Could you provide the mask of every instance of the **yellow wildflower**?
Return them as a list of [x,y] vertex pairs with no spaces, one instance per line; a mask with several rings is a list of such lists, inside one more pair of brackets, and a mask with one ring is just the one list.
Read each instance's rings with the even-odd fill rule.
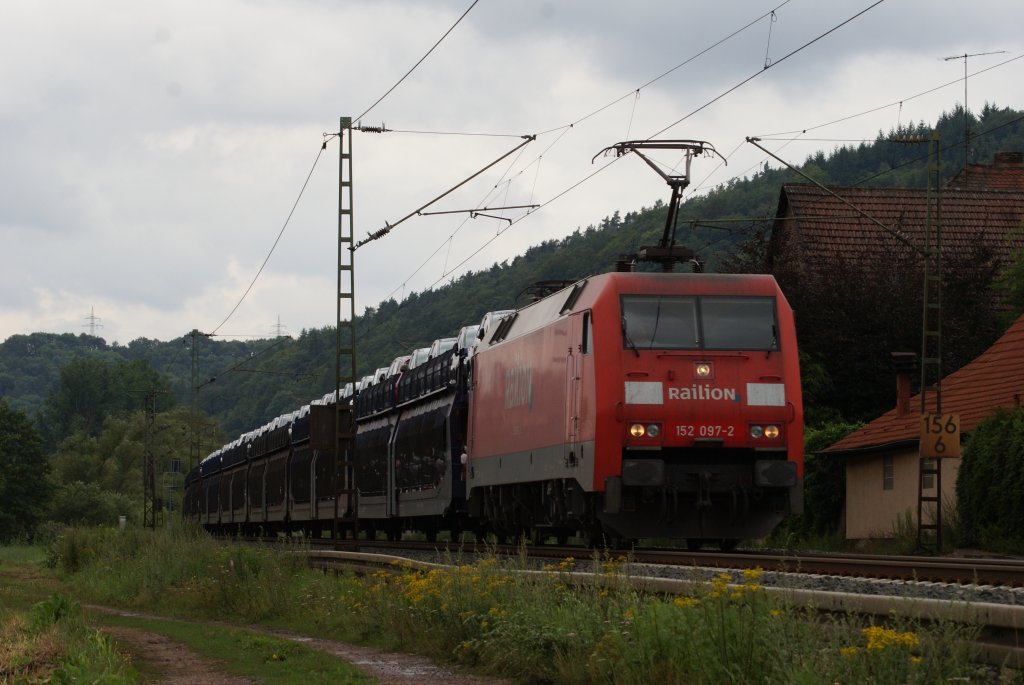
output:
[[678,597],[673,600],[673,604],[677,607],[684,609],[692,608],[699,605],[700,603],[698,599],[694,597]]
[[861,631],[867,641],[866,649],[870,651],[876,651],[883,650],[889,647],[897,646],[907,648],[912,648],[919,645],[919,638],[912,632],[899,632],[894,629],[877,626],[871,626]]
[[753,584],[760,580],[764,572],[762,568],[758,567],[751,569],[745,569],[742,574],[746,584]]

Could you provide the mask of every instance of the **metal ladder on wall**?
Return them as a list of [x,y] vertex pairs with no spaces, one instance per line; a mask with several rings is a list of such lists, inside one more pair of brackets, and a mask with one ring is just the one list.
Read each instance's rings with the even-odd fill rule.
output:
[[[928,185],[926,197],[926,222],[924,236],[922,351],[920,374],[921,416],[927,416],[930,403],[936,414],[941,414],[941,387],[942,365],[941,327],[942,313],[941,300],[942,261],[941,184],[941,147],[938,131],[933,131],[929,140],[928,171]],[[942,546],[942,505],[941,458],[927,458],[919,455],[918,499],[917,510],[917,546],[919,550],[940,551]],[[935,495],[925,495],[925,478],[933,476]]]
[[358,549],[359,528],[358,521],[358,491],[356,479],[354,402],[342,404],[341,393],[347,384],[356,382],[354,274],[354,249],[352,150],[352,122],[350,117],[341,117],[339,132],[338,269],[336,336],[335,452],[337,465],[334,520],[332,536],[335,540],[345,537],[345,533],[352,532],[352,546]]

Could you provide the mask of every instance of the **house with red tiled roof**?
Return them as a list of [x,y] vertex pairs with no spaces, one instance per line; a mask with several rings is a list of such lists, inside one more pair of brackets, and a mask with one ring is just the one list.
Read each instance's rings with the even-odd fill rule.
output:
[[[890,405],[890,352],[919,349],[921,338],[923,263],[929,196],[925,188],[832,187],[838,197],[813,184],[787,184],[782,187],[764,265],[775,276],[794,309],[800,343],[825,373],[820,395],[823,412],[838,406],[848,419],[869,420]],[[977,188],[945,187],[931,198],[932,209],[940,198],[943,265],[941,318],[946,324],[942,345],[944,370],[952,371],[972,360],[997,338],[1004,324],[999,314],[1006,309],[1005,292],[995,286],[1002,271],[1013,262],[1024,245],[1024,188],[1010,189],[1024,166],[1008,160],[977,176]],[[1000,174],[1011,180],[999,182]]]
[[[919,324],[923,259],[918,248],[924,247],[929,210],[940,217],[944,266],[943,321],[956,323],[945,328],[943,352],[948,370],[964,366],[999,335],[996,312],[1005,306],[994,291],[965,289],[977,273],[979,283],[1011,262],[1024,244],[1024,153],[998,153],[991,164],[971,164],[930,197],[926,188],[830,187],[835,195],[813,184],[784,184],[768,244],[767,264],[794,306],[800,337],[834,362],[827,370],[836,394],[851,407],[883,407],[889,395],[884,386],[890,382],[889,353],[916,347],[913,335],[908,341],[906,332]],[[916,517],[917,503],[919,406],[910,413],[889,412],[825,453],[846,459],[847,484],[846,537],[861,538],[892,534],[894,520],[908,511]],[[945,381],[943,411],[965,413],[967,431],[994,406],[1010,406],[1014,393],[1024,393],[1024,381],[1005,397],[981,393],[974,400],[981,415],[973,416],[970,403],[954,392],[948,408]],[[943,460],[941,478],[944,497],[954,495],[957,461]],[[860,324],[872,335],[859,345],[854,336]],[[995,392],[1000,386],[990,383],[976,388]],[[1024,349],[1018,355],[1024,370]],[[950,380],[964,377],[958,371]]]
[[[849,540],[892,536],[896,520],[909,514],[916,526],[919,468],[920,396],[910,397],[909,383],[897,383],[906,390],[904,397],[898,397],[896,407],[824,450],[822,456],[845,459],[846,485],[845,509],[846,536]],[[1019,407],[1024,390],[1024,316],[1022,316],[986,351],[974,360],[943,379],[941,385],[943,413],[959,414],[961,434],[967,434],[997,408]],[[950,506],[955,500],[955,486],[960,459],[942,459],[940,476],[944,506]],[[924,495],[937,495],[935,481],[926,477]]]
[[981,190],[1024,190],[1024,152],[997,152],[991,165],[977,164],[968,164],[947,184],[949,188]]
[[[841,199],[812,184],[785,184],[782,188],[769,248],[769,265],[773,273],[780,269],[799,271],[821,265],[827,267],[838,260],[853,263],[888,259],[895,254],[914,254],[908,244],[924,246],[927,214],[926,189],[916,188],[830,187]],[[1024,182],[1018,188],[946,187],[941,192],[941,220],[944,259],[976,261],[982,255],[1005,262],[1024,242],[1020,227],[1024,221]],[[1017,178],[1018,168],[1002,170]],[[994,174],[986,174],[987,182],[996,183]],[[878,222],[856,211],[850,203]],[[1018,171],[1024,181],[1023,164]],[[893,230],[888,233],[879,223]]]

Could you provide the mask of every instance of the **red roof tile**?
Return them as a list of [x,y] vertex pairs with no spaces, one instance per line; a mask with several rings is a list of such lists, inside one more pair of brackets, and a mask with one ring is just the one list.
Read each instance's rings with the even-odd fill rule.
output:
[[[783,187],[772,241],[784,241],[799,253],[801,262],[807,264],[824,263],[837,257],[851,262],[883,258],[897,250],[902,254],[908,249],[900,240],[819,187],[807,184],[788,184]],[[1005,259],[1024,242],[1024,187],[1018,190],[982,190],[944,189],[941,198],[941,224],[944,255],[951,259],[971,257],[979,245],[988,248],[994,257]],[[923,247],[927,212],[926,193],[923,189],[839,187],[832,189],[850,203],[899,233],[914,245]]]
[[996,154],[992,165],[976,164],[969,164],[962,170],[946,185],[950,188],[983,190],[1024,190],[1024,154],[1017,152],[1001,152]]
[[[942,380],[942,412],[960,414],[961,433],[967,433],[997,408],[1019,406],[1021,397],[1024,393],[1024,316],[1021,316],[991,347],[973,361]],[[920,417],[916,412],[920,404],[920,395],[911,398],[912,412],[906,416],[898,417],[895,408],[822,451],[831,454],[871,450],[900,443],[915,442],[919,439]]]

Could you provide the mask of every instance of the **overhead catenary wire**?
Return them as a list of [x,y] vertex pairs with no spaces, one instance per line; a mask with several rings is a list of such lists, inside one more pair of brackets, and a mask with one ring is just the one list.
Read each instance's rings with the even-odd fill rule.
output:
[[[762,217],[743,217],[730,219],[712,220],[692,220],[688,222],[695,225],[699,224],[720,223],[748,223],[773,221],[777,218],[766,216]],[[923,161],[927,156],[920,156],[886,170],[872,174],[857,181],[852,185],[856,186],[894,172],[906,166]],[[500,234],[490,238],[474,252],[429,286],[428,290],[436,286],[495,241]],[[979,138],[1011,125],[1024,121],[1024,115],[1008,121],[976,134],[973,138]],[[548,201],[552,201],[586,181],[620,158],[612,158],[607,165],[589,175],[570,188]],[[956,141],[943,147],[943,151],[959,147],[963,141]],[[745,233],[749,231],[731,230],[713,226],[707,226],[719,230],[724,230],[731,234]],[[706,248],[720,241],[714,241],[704,246]],[[501,231],[509,230],[510,226]]]
[[484,132],[450,131],[437,131],[404,129],[388,129],[387,132],[392,133],[427,135],[452,136],[481,137],[521,138],[521,134]]
[[[496,235],[492,236],[487,240],[475,251],[450,269],[446,266],[441,277],[433,282],[427,289],[434,287],[446,279],[452,274],[457,272],[461,267],[474,258],[493,243],[496,239],[506,231],[511,229],[512,225],[516,225],[520,221],[541,208],[545,207],[549,204],[582,185],[609,166],[610,163],[592,173],[588,174],[583,178],[549,199],[545,202],[536,210],[532,210],[517,218],[511,222],[510,226],[504,228],[498,231]],[[630,91],[618,99],[594,111],[570,124],[560,127],[545,130],[538,134],[538,136],[558,131],[560,134],[554,143],[545,148],[545,153],[572,128],[574,124],[578,123],[602,111],[628,97],[635,95],[639,89],[635,89]],[[880,4],[884,0],[879,0],[865,9],[805,44],[769,65],[774,66],[781,63],[790,57],[803,50],[861,15]],[[451,236],[443,242],[442,242],[426,261],[417,268],[410,277],[414,276],[421,271],[423,267],[447,245],[450,251],[452,243]],[[763,68],[761,71],[735,86],[700,108],[702,109],[725,96],[758,75],[763,72]],[[903,98],[906,100],[929,93],[951,84],[959,82],[959,78],[947,84],[942,85],[909,98]],[[535,164],[539,165],[544,153],[517,173],[514,177],[522,174],[526,169]],[[876,111],[879,107],[869,111],[849,116],[837,121],[843,121]],[[691,112],[690,114],[675,122],[661,132],[663,132],[676,125],[695,113]],[[1017,57],[985,70],[980,70],[974,73],[980,73],[997,67],[1020,58]],[[813,130],[811,129],[800,129],[792,133],[802,133],[806,130]],[[666,75],[686,62],[684,62],[661,76]],[[816,128],[827,125],[826,123],[812,128]],[[466,224],[465,220],[460,227]],[[742,145],[742,140],[738,147]],[[531,202],[533,201],[531,195]]]
[[[309,183],[311,177],[323,152],[326,148],[326,140],[321,145],[316,158],[284,223],[267,255],[253,279],[239,300],[220,324],[212,330],[214,335],[227,323],[235,313],[249,294],[262,273],[286,229]],[[359,121],[371,111],[400,85],[440,44],[455,28],[475,6],[480,0],[474,0],[470,5],[455,22],[415,64],[389,89],[368,108],[354,120]]]
[[[688,114],[665,127],[647,138],[652,139],[662,134],[746,84],[769,69],[773,68],[863,15],[886,0],[877,0],[875,2],[775,61],[705,103]],[[589,174],[540,205],[539,209],[529,211],[512,222],[506,227],[490,238],[475,251],[463,260],[447,273],[428,287],[432,288],[442,281],[450,274],[481,252],[505,232],[511,228],[524,218],[543,208],[584,184],[598,174],[602,172],[621,157],[615,157],[612,161]]]
[[[647,138],[655,138],[741,87],[769,69],[774,67],[839,29],[879,5],[886,0],[878,0],[874,3],[780,58],[707,102],[683,117]],[[455,267],[452,272],[464,264],[488,246],[503,233],[508,230],[520,220],[560,198],[589,180],[606,169],[616,160],[621,158],[616,157],[610,162],[559,193],[546,202],[542,203],[538,210],[532,210],[515,221],[487,241],[477,250]],[[430,286],[433,287],[447,276],[447,274]]]
[[[716,219],[690,220],[685,222],[692,225],[718,229],[720,227],[708,225],[719,223],[740,223],[766,221],[786,221],[792,219],[785,217],[763,216],[765,217],[742,217],[722,219]],[[884,170],[867,175],[849,184],[849,187],[855,187],[895,172],[906,167],[926,161],[927,154],[914,157],[904,162]],[[1024,115],[972,135],[972,139],[982,138],[1004,128],[1024,121]],[[811,215],[804,216],[805,219],[817,220],[826,219],[837,219],[841,220],[859,218],[859,214],[855,212],[844,214],[839,211],[828,215],[817,216]],[[959,148],[963,143],[962,139],[944,145],[941,149],[942,153]],[[890,142],[884,139],[869,142],[879,143]],[[813,206],[816,202],[812,202],[807,206]],[[741,145],[748,141],[744,140]]]
[[535,135],[521,136],[525,139],[522,143],[446,191],[394,223],[385,223],[385,227],[374,232],[369,233],[366,238],[355,243],[351,249],[354,250],[370,242],[385,236],[396,227],[413,216],[420,214],[423,210],[437,202],[478,176],[496,164],[535,140]]
[[361,114],[352,120],[358,122],[378,105],[400,85],[444,40],[458,25],[480,0],[474,0],[471,4],[455,22],[415,64],[386,92]]
[[[752,80],[769,68],[778,64],[803,50],[882,3],[885,0],[878,0],[876,2],[787,54],[778,60],[771,62],[767,58],[763,69],[747,78],[672,124],[651,136],[652,138],[663,133]],[[465,259],[460,262],[450,271],[446,271],[440,278],[427,287],[432,288],[442,281],[496,240],[503,233],[521,220],[537,210],[531,210],[514,221],[510,221],[509,226],[499,231]],[[749,23],[729,36],[645,84],[642,88],[658,80],[716,46],[768,16],[775,21],[775,10],[787,3],[782,3],[778,7]],[[545,131],[538,135],[563,129],[559,139],[576,124],[619,102],[635,92],[638,96],[640,89],[636,89],[599,109],[570,124]],[[610,163],[590,174],[541,205],[538,209],[542,208],[583,184],[608,167]],[[554,142],[545,151],[554,145]]]
[[[856,187],[911,165],[921,163],[929,157],[925,154],[909,159],[902,163],[889,168],[869,175],[849,185],[852,187]],[[989,135],[1001,129],[1024,121],[1024,116],[1020,116],[976,134],[971,138],[976,139]],[[962,146],[963,140],[957,140],[946,144],[940,148],[940,152],[946,152],[953,149],[957,149]],[[809,206],[813,206],[816,203],[812,202]]]
[[[769,222],[794,220],[788,217],[783,217],[763,216],[765,217],[741,217],[722,219],[695,219],[684,222],[694,226],[701,226],[718,230],[726,230],[709,224],[726,223]],[[848,187],[856,187],[911,165],[920,163],[927,160],[927,155],[920,155],[904,162],[879,172],[873,173],[849,184]],[[802,218],[812,220],[833,219],[842,220],[862,218],[858,211],[852,211],[848,214],[836,212],[821,216],[807,215]],[[1001,129],[1024,121],[1024,116],[1020,116],[976,134],[971,139],[980,138],[993,133]],[[940,150],[944,152],[959,148],[963,143],[962,139],[944,145]],[[885,140],[876,140],[875,144],[889,142]],[[818,201],[812,201],[808,206],[813,206]],[[823,195],[822,200],[831,196]]]
[[795,55],[799,53],[883,3],[886,0],[876,0],[875,2],[821,34],[778,59],[766,65],[761,69],[718,95],[684,116],[648,137],[650,139],[659,136],[708,107],[729,94]]
[[[831,142],[858,142],[865,143],[872,142],[872,139],[854,139],[850,140],[834,139],[803,138],[802,135],[808,132],[878,112],[891,107],[898,107],[901,115],[903,103],[960,83],[964,78],[958,78],[890,103],[878,106],[823,123],[804,128],[765,134],[760,134],[753,136],[766,141],[788,141],[779,150],[795,140]],[[968,76],[975,76],[991,70],[996,69],[1023,58],[1022,54],[977,71]],[[720,166],[703,179],[700,184],[694,187],[693,192],[699,191],[705,187],[708,180]],[[859,184],[886,174],[890,170],[886,170],[856,182]],[[745,139],[741,139],[737,149],[746,143]],[[742,176],[750,171],[752,167],[737,175]],[[784,138],[780,136],[795,135],[795,138]],[[906,164],[893,167],[893,171],[900,168]],[[916,159],[907,163],[914,163],[921,160]],[[898,116],[897,125],[898,131],[900,118]],[[763,159],[754,166],[761,164]],[[732,153],[726,157],[731,157]]]
[[216,334],[236,312],[251,291],[269,261],[286,229],[308,185],[314,171],[326,147],[324,142],[319,149],[317,155],[303,184],[274,242],[253,279],[239,300],[220,324],[213,329],[211,335]]
[[212,376],[207,380],[197,386],[196,389],[197,390],[216,381],[220,377],[229,373],[237,371],[244,365],[282,344],[287,341],[292,339],[288,337],[283,337],[257,352],[250,353],[250,356],[240,361],[218,374]]
[[[880,111],[892,107],[898,106],[902,109],[903,103],[919,98],[963,81],[967,77],[955,79],[893,102],[839,118],[831,121],[800,129],[771,133],[759,134],[755,136],[764,139],[774,139],[779,136],[804,133],[826,127]],[[973,73],[969,76],[975,76],[1024,58],[1024,53]]]
[[[729,235],[746,234],[756,227],[752,225],[745,230],[733,229],[710,225],[720,223],[748,223],[753,224],[781,220],[771,216],[759,216],[757,217],[741,217],[724,219],[706,220],[692,219],[684,222],[694,226],[700,225],[717,230],[725,231]],[[434,281],[427,289],[431,289],[436,286],[495,241],[505,230],[509,230],[510,225],[497,235],[491,237],[475,251],[450,270],[445,272],[442,277]],[[926,159],[927,155],[917,157],[883,171],[871,174],[850,185],[857,186]],[[993,133],[1001,129],[1024,121],[1024,115],[977,133],[974,138],[980,138]],[[943,147],[943,151],[959,147],[963,141],[956,141]],[[602,167],[577,183],[575,188],[604,169]],[[725,238],[703,245],[704,250],[722,241]],[[622,158],[615,157],[610,159],[606,167]],[[573,189],[569,188],[562,192],[563,195]],[[739,145],[743,145],[747,141],[743,140]],[[850,218],[858,215],[851,213]],[[443,248],[443,243],[436,251]],[[730,155],[736,152],[735,148]],[[555,197],[547,202],[554,201]]]
[[[539,174],[539,165],[544,155],[559,143],[565,135],[577,125],[593,117],[629,97],[634,97],[633,112],[630,116],[630,129],[641,90],[650,86],[688,64],[747,30],[767,17],[773,17],[776,11],[788,4],[791,0],[785,0],[772,9],[747,23],[729,34],[694,54],[636,88],[587,114],[563,125],[544,130],[536,135],[538,137],[555,132],[560,134],[535,159],[523,167],[513,178],[520,176],[532,166],[537,165],[533,188],[534,192]],[[447,244],[450,252],[451,239],[466,225],[465,220],[455,232],[444,241],[415,270],[403,283],[403,288],[406,282],[424,268],[429,261]],[[589,174],[583,180],[559,194],[556,198],[577,187],[595,175]],[[448,272],[446,268],[441,278],[434,285],[447,277]],[[392,296],[401,288],[395,288],[388,297]],[[493,242],[493,237],[483,247]],[[533,191],[529,202],[533,203]],[[499,235],[504,231],[498,231]]]
[[765,18],[771,16],[792,0],[786,0],[777,6],[712,44],[638,87],[591,112],[569,123],[542,131],[536,135],[540,136],[560,130],[571,128],[602,112],[634,94],[664,78],[738,35],[755,25]]
[[528,216],[550,204],[588,181],[622,158],[614,156],[609,162],[540,205],[537,209],[530,210],[514,220],[506,227],[498,232],[477,249],[440,278],[427,287],[432,288],[453,273],[495,241],[499,237]]
[[[634,115],[641,90],[650,86],[688,64],[747,30],[767,17],[774,17],[776,12],[791,1],[785,1],[722,38],[636,88],[589,113],[566,124],[541,131],[536,136],[540,137],[560,130],[559,136],[540,153],[537,158],[528,164],[516,175],[520,175],[535,163],[539,163],[540,159],[559,143],[566,134],[578,125],[630,97],[634,96],[633,111]],[[631,113],[629,127],[631,131],[633,115]]]

